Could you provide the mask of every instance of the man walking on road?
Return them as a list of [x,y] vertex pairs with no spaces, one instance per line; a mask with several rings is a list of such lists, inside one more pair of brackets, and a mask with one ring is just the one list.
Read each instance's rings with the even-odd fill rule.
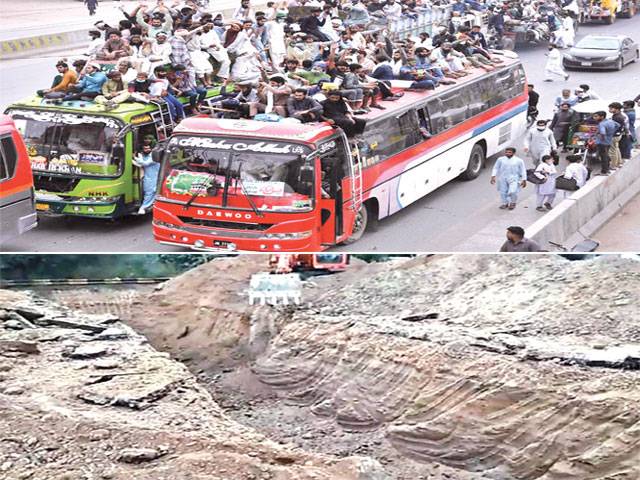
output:
[[499,157],[494,165],[490,182],[492,184],[497,184],[497,189],[500,194],[501,202],[500,209],[506,209],[513,210],[516,206],[518,194],[522,188],[526,187],[526,168],[523,160],[515,156],[516,148],[510,147],[505,149],[504,156]]
[[598,130],[596,134],[596,142],[598,157],[601,164],[601,175],[608,175],[610,172],[610,163],[609,150],[613,141],[613,137],[618,129],[618,125],[615,121],[606,118],[606,112],[600,111],[593,114],[593,118],[598,124]]
[[87,6],[88,9],[91,16],[95,15],[98,3],[98,0],[84,0],[84,2]]
[[568,138],[569,131],[577,122],[577,115],[568,102],[563,102],[560,106],[559,111],[555,113],[550,125],[557,146],[562,144],[565,148]]
[[565,81],[569,79],[569,74],[563,69],[562,62],[562,55],[555,45],[551,44],[549,48],[548,58],[545,67],[545,82],[553,82],[553,75],[557,75],[563,77]]
[[506,235],[507,239],[500,248],[500,252],[512,253],[533,252],[540,252],[541,248],[536,242],[525,237],[525,232],[523,228],[518,226],[509,226]]
[[530,155],[533,161],[534,168],[537,167],[544,155],[551,155],[551,152],[557,148],[557,144],[552,131],[547,126],[546,120],[538,120],[535,127],[530,128],[525,135],[524,144],[524,151]]

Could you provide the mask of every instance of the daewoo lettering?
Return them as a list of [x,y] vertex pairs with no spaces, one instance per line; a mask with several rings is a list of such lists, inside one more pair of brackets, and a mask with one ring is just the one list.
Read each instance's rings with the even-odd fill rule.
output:
[[195,211],[197,215],[208,217],[225,218],[230,218],[251,220],[253,217],[252,215],[247,213],[231,212],[227,212],[215,211],[217,212],[210,211],[206,211],[199,209]]

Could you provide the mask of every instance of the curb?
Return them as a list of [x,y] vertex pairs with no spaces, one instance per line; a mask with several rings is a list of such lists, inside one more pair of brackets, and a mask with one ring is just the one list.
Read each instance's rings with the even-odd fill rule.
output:
[[33,57],[45,53],[52,53],[67,49],[72,49],[86,47],[88,44],[87,38],[89,29],[85,29],[51,34],[46,34],[22,38],[0,41],[0,60],[8,60]]
[[636,155],[631,159],[626,161],[624,165],[609,176],[599,176],[589,181],[584,187],[573,193],[542,218],[525,229],[528,237],[538,242],[544,250],[557,251],[564,251],[554,246],[551,242],[563,245],[569,250],[581,241],[595,232],[609,220],[640,192],[640,155]]

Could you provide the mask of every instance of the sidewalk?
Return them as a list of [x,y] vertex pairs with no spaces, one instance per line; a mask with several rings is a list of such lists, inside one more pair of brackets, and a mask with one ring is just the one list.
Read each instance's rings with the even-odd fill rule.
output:
[[550,212],[542,213],[535,210],[536,204],[535,185],[528,183],[515,210],[499,210],[497,191],[494,219],[462,243],[456,245],[456,251],[496,252],[504,241],[507,227],[512,225],[524,227],[527,237],[537,240],[545,250],[557,250],[549,241],[564,245],[569,249],[584,238],[593,237],[603,243],[599,250],[608,251],[640,251],[640,213],[631,206],[640,204],[640,179],[640,158],[640,151],[634,148],[631,160],[607,177],[595,176],[582,188],[575,192],[557,191],[554,207]]
[[[122,4],[130,12],[141,2],[134,0],[100,0],[96,15],[90,16],[84,2],[76,0],[0,0],[0,59],[24,58],[58,50],[80,48],[88,44],[87,31],[99,20],[115,26],[121,20],[125,18],[119,8]],[[213,12],[221,11],[226,15],[230,14],[238,4],[240,0],[212,0],[209,10]]]

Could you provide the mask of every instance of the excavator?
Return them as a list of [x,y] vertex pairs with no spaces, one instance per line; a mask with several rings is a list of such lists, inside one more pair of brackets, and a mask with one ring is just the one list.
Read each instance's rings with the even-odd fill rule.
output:
[[252,305],[258,301],[261,305],[270,304],[275,305],[280,304],[287,305],[291,302],[300,305],[302,294],[302,280],[308,276],[333,273],[344,271],[349,263],[349,255],[345,254],[272,254],[269,258],[268,271],[255,274],[250,278],[249,297],[249,304]]

